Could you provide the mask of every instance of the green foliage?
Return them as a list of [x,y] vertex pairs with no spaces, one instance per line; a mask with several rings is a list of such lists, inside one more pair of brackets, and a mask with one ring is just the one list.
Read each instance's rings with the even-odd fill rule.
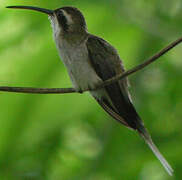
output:
[[[181,179],[182,157],[182,124],[181,120],[182,114],[182,82],[182,63],[181,59],[182,46],[180,45],[174,49],[155,63],[143,70],[130,77],[131,87],[130,89],[133,97],[135,106],[152,136],[154,141],[175,170],[174,177],[169,177],[142,139],[138,137],[136,133],[127,129],[116,122],[101,109],[88,93],[83,94],[51,95],[32,95],[5,93],[0,93],[0,179],[5,180],[117,180],[160,180]],[[98,1],[92,0],[62,1],[58,0],[50,1],[28,1],[2,0],[0,7],[0,86],[6,85],[13,86],[52,87],[70,87],[71,84],[66,71],[58,56],[52,37],[51,28],[46,16],[35,12],[5,9],[5,5],[34,5],[49,8],[56,8],[66,5],[76,6],[83,12],[86,18],[89,31],[107,40],[116,47],[127,69],[138,64],[181,35],[182,23],[182,4],[180,0],[139,1],[127,0]]]

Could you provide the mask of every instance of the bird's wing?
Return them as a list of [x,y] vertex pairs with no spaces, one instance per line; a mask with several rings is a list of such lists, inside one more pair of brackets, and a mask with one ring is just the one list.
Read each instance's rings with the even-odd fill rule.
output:
[[[118,117],[120,117],[120,121],[125,125],[131,127],[129,128],[137,129],[137,125],[142,125],[142,123],[130,100],[129,93],[127,87],[127,79],[124,79],[112,84],[105,87],[107,94],[110,100],[109,101],[107,97],[101,97],[103,98],[99,99],[95,97],[101,106],[113,117],[118,120]],[[109,43],[102,39],[96,36],[90,35],[88,38],[87,43],[87,47],[89,55],[89,58],[90,62],[98,76],[104,81],[110,78],[115,76],[116,74],[124,72],[124,69],[121,61],[117,53],[117,52]]]
[[109,104],[107,100],[102,98],[102,100],[101,100],[96,97],[95,98],[101,107],[110,115],[119,122],[128,127],[129,129],[130,127],[129,126],[121,116],[119,115],[118,114],[112,107],[111,104]]
[[[134,107],[131,102],[127,88],[126,78],[115,83],[113,83],[105,87],[107,95],[103,95],[103,97],[99,98],[96,95],[95,97],[98,102],[103,108],[107,112],[114,118],[123,124],[133,129],[137,130],[144,139],[156,156],[160,161],[168,173],[172,176],[173,170],[154,144],[148,132],[144,126]],[[87,46],[89,55],[90,62],[98,76],[104,81],[116,75],[116,74],[124,72],[124,69],[122,65],[119,57],[115,49],[108,43],[104,40],[96,36],[90,35],[87,42]]]

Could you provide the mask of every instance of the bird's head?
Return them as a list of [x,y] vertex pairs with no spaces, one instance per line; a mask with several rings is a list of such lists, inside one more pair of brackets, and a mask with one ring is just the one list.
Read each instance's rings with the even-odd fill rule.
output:
[[63,7],[58,9],[52,10],[37,7],[29,6],[8,6],[7,8],[25,9],[37,11],[48,15],[52,25],[54,32],[54,33],[63,34],[63,35],[73,33],[83,33],[87,31],[87,28],[85,20],[83,15],[77,8],[71,7]]

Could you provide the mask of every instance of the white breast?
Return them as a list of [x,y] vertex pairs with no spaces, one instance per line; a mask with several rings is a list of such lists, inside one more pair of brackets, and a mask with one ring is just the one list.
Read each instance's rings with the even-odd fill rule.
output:
[[75,88],[79,91],[84,91],[84,90],[89,88],[93,88],[100,83],[101,83],[102,80],[98,77],[91,64],[88,55],[88,51],[85,42],[82,43],[78,45],[71,45],[66,41],[62,39],[63,40],[57,41],[56,42],[57,48],[59,52],[61,59],[66,67],[74,87]]
[[71,44],[66,41],[61,35],[60,37],[61,31],[57,18],[53,16],[54,17],[50,17],[50,21],[53,29],[54,40],[55,40],[58,51],[61,58],[61,59],[66,67],[74,87],[76,89],[79,91],[84,91],[85,89],[92,88],[101,83],[102,80],[98,77],[91,64],[88,55],[88,51],[85,42],[80,43],[76,45],[77,44]]

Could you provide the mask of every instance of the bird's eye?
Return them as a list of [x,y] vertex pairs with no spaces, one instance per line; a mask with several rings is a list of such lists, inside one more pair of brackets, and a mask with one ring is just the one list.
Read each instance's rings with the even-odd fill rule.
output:
[[63,17],[64,19],[64,15],[62,11],[60,11],[57,13],[57,17],[62,19]]
[[68,29],[68,25],[67,20],[63,12],[62,11],[58,11],[57,14],[57,18],[59,23],[62,27],[64,31],[67,31]]

